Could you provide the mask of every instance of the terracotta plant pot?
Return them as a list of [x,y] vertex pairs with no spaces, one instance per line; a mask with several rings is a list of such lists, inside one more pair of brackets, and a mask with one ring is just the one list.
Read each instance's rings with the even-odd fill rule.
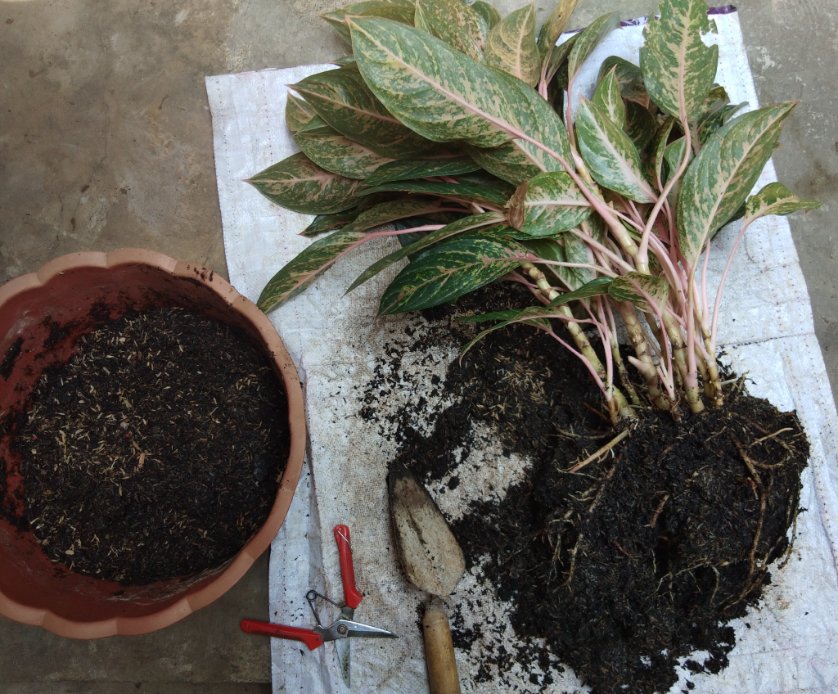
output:
[[[231,560],[199,575],[136,586],[124,585],[74,573],[48,559],[29,530],[21,530],[0,513],[0,614],[23,623],[40,626],[59,635],[76,638],[96,638],[119,634],[142,634],[166,627],[214,601],[234,585],[268,547],[286,517],[301,471],[306,439],[301,388],[294,364],[269,320],[256,306],[210,270],[144,250],[124,249],[108,253],[78,253],[56,258],[36,272],[15,279],[0,287],[0,425],[4,414],[21,407],[46,367],[68,360],[74,338],[106,320],[115,318],[130,309],[147,309],[160,306],[180,306],[243,330],[272,360],[286,390],[290,431],[290,451],[271,512],[263,526]],[[23,512],[19,459],[10,446],[10,435],[0,426],[0,480],[0,502],[8,515]],[[56,323],[65,327],[61,335],[49,330]]]

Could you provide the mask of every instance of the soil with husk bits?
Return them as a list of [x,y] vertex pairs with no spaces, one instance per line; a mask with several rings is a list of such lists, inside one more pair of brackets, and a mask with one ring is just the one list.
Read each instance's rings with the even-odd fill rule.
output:
[[[577,361],[548,336],[523,325],[493,333],[448,369],[444,387],[451,404],[439,412],[424,411],[421,402],[398,414],[399,462],[408,465],[436,495],[467,481],[450,474],[470,444],[475,422],[491,425],[505,453],[522,453],[530,463],[521,480],[500,496],[491,491],[452,524],[472,570],[476,567],[509,609],[509,618],[520,643],[487,649],[473,678],[477,692],[482,681],[504,691],[542,691],[554,683],[554,673],[568,666],[595,692],[666,692],[677,680],[676,667],[681,662],[689,672],[716,672],[725,667],[736,636],[728,622],[758,605],[761,593],[788,554],[790,537],[799,508],[800,476],[808,456],[808,443],[795,414],[778,412],[770,403],[747,395],[741,380],[728,387],[725,407],[674,421],[670,415],[641,409],[638,419],[615,431],[601,410],[599,394]],[[455,645],[468,651],[486,625],[471,626],[467,614],[480,600],[464,596],[452,617]],[[418,339],[413,349],[427,349],[429,342],[451,332],[460,340],[471,334],[444,312],[436,313],[444,328]],[[382,368],[368,390],[368,414],[372,395],[388,392]],[[579,468],[579,464],[625,431],[625,439]],[[435,418],[432,432],[421,432],[413,425],[425,417]],[[532,672],[526,682],[521,681],[520,670]]]
[[194,574],[217,567],[234,556],[264,522],[272,506],[288,451],[287,406],[283,387],[267,359],[240,332],[220,323],[176,307],[128,314],[80,337],[70,361],[44,372],[19,419],[15,441],[22,458],[27,523],[49,557],[76,572],[133,585]]

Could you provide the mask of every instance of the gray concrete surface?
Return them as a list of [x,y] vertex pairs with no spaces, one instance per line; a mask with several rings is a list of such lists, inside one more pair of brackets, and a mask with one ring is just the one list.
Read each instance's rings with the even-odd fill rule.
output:
[[[106,250],[128,245],[151,248],[226,272],[214,176],[210,120],[203,81],[204,75],[326,61],[342,54],[341,44],[316,15],[344,3],[333,0],[184,0],[178,2],[122,0],[0,0],[0,281],[34,269],[57,254],[86,249]],[[266,616],[266,562],[264,558],[232,591],[211,606],[162,632],[143,637],[74,642],[0,619],[0,691],[15,694],[59,694],[127,692],[162,694],[241,694],[271,690],[268,641],[238,634],[237,623],[241,615]],[[793,98],[803,102],[787,127],[775,160],[781,179],[801,195],[824,201],[820,210],[791,222],[812,299],[816,327],[834,390],[838,382],[838,328],[835,215],[838,210],[838,105],[834,67],[838,37],[838,6],[806,0],[744,0],[739,6],[748,52],[762,103]],[[649,13],[657,5],[653,0],[581,1],[573,22],[580,26],[604,11],[615,10],[625,18]],[[504,9],[520,6],[523,0],[497,0]],[[536,3],[542,14],[552,5],[548,0]]]

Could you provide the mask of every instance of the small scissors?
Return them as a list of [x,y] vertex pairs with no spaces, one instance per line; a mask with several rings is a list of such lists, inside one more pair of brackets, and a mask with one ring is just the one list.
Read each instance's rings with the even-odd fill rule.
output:
[[[250,619],[241,619],[240,626],[243,632],[299,641],[303,642],[311,651],[330,641],[335,641],[344,680],[349,686],[349,643],[346,639],[353,637],[378,638],[398,638],[388,630],[353,621],[354,611],[362,601],[364,595],[356,588],[352,556],[349,526],[340,524],[334,527],[334,536],[337,542],[344,596],[344,601],[342,605],[313,590],[307,591],[306,598],[315,618],[316,626],[309,629]],[[315,606],[317,599],[321,599],[341,609],[338,618],[327,626],[323,626]]]

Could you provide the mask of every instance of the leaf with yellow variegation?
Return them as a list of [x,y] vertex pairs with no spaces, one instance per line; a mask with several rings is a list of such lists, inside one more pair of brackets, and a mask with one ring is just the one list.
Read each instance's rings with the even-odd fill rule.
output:
[[817,201],[801,199],[795,195],[784,185],[778,182],[772,182],[764,187],[756,194],[747,199],[745,205],[745,219],[751,221],[769,215],[787,215],[799,211],[807,211],[819,208],[821,203]]
[[308,126],[317,115],[316,111],[302,99],[292,94],[288,94],[286,103],[285,116],[285,122],[291,132],[294,133]]
[[538,45],[542,52],[546,53],[555,45],[562,33],[566,29],[571,16],[577,4],[577,0],[557,0],[549,16],[540,29],[537,40]]
[[326,124],[314,127],[308,126],[297,132],[294,139],[300,148],[315,164],[328,171],[353,179],[364,179],[383,165],[392,161],[375,153],[370,149],[346,137]]
[[714,83],[718,63],[718,46],[708,46],[702,41],[702,36],[715,31],[715,24],[708,18],[705,0],[670,0],[662,4],[660,18],[650,20],[644,31],[645,42],[640,51],[640,66],[646,87],[652,99],[663,111],[685,123],[694,121]]
[[409,158],[428,150],[431,144],[407,128],[389,113],[375,97],[354,68],[341,68],[322,72],[305,78],[291,88],[304,97],[308,105],[329,125],[340,133],[385,157],[396,158]]
[[649,299],[659,306],[665,302],[669,293],[669,286],[664,278],[659,275],[651,275],[635,272],[630,272],[614,279],[608,289],[609,296],[619,301],[625,301],[631,303],[640,310],[646,312],[650,311]]
[[489,34],[484,53],[484,59],[487,65],[502,70],[532,86],[536,84],[540,75],[541,57],[536,44],[535,31],[535,12],[532,5],[527,5],[512,13],[496,24]]
[[562,170],[561,160],[569,161],[570,154],[566,131],[560,117],[535,91],[515,78],[478,63],[424,32],[390,21],[375,18],[350,20],[354,52],[363,78],[386,108],[410,128],[428,139],[440,142],[463,141],[478,147],[498,147],[510,141],[542,171]]
[[617,70],[616,65],[612,70],[604,75],[598,82],[591,100],[592,100],[613,123],[622,129],[625,129],[626,123],[626,110],[620,89],[620,85],[616,75]]
[[471,216],[463,217],[440,228],[422,235],[419,239],[400,248],[375,262],[356,278],[347,290],[351,291],[396,262],[412,256],[445,240],[478,230],[483,230],[487,227],[496,225],[502,219],[498,213],[490,212]]
[[515,243],[504,244],[477,237],[453,239],[432,247],[405,267],[388,286],[381,298],[379,309],[379,314],[391,314],[425,309],[452,301],[494,281],[514,270],[521,263],[520,258],[526,251]]
[[794,107],[793,102],[756,110],[734,118],[712,136],[691,163],[682,181],[677,203],[677,227],[681,253],[690,265],[694,264],[712,234],[731,219],[744,202],[778,143],[782,124]]
[[263,289],[257,302],[260,309],[266,312],[279,306],[305,289],[337,261],[343,255],[363,240],[365,234],[361,232],[350,232],[338,231],[328,236],[314,241],[284,266],[268,283]]
[[272,202],[297,212],[311,214],[325,214],[339,212],[357,205],[356,195],[362,182],[328,172],[315,164],[300,152],[289,157],[255,175],[247,181]]
[[571,79],[576,75],[583,64],[607,34],[617,27],[618,19],[615,14],[609,13],[599,17],[579,33],[571,50],[568,57],[568,74]]
[[439,211],[445,206],[443,202],[437,199],[415,196],[409,196],[379,203],[359,213],[351,223],[345,226],[343,230],[362,231],[369,230],[398,220],[416,216],[432,214]]
[[415,6],[413,0],[366,0],[354,3],[321,15],[340,35],[345,41],[350,42],[349,30],[346,21],[346,17],[374,16],[383,17],[410,25],[414,25],[414,18]]
[[644,177],[637,148],[627,134],[611,121],[601,109],[593,103],[583,99],[579,106],[575,126],[581,154],[594,179],[604,187],[617,192],[637,202],[652,202],[655,198],[655,193]]
[[559,171],[540,174],[521,184],[507,204],[508,218],[511,226],[533,237],[550,236],[577,227],[590,215],[591,209],[588,202],[568,174]]
[[415,26],[442,40],[450,46],[476,60],[480,60],[483,50],[483,31],[484,21],[480,14],[462,0],[416,0]]

